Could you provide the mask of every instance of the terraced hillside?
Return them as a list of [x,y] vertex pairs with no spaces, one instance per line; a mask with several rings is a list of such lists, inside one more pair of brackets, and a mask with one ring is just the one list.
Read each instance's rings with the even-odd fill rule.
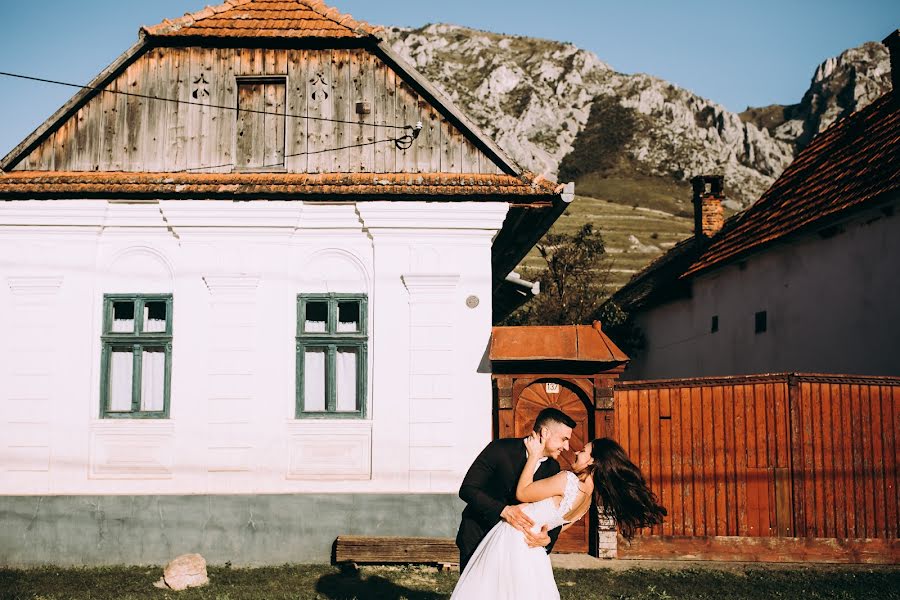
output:
[[[605,266],[610,269],[609,284],[613,290],[622,286],[637,272],[674,245],[692,234],[693,220],[680,211],[678,215],[660,210],[627,205],[598,198],[578,195],[564,215],[560,217],[551,230],[552,233],[573,233],[585,223],[590,221],[601,233],[605,241],[609,263]],[[522,263],[528,267],[543,267],[543,262],[535,248]]]

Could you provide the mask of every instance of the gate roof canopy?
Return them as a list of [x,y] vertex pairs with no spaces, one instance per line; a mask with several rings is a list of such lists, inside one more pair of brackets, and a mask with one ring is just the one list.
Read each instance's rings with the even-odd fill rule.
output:
[[596,363],[625,363],[630,359],[602,330],[600,322],[596,320],[593,325],[495,327],[493,327],[489,355],[490,361],[574,361]]

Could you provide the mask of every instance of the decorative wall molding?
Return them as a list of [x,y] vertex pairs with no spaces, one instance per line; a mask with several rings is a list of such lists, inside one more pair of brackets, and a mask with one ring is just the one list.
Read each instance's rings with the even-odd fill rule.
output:
[[148,259],[163,270],[168,283],[170,284],[174,278],[175,274],[175,269],[173,263],[166,254],[161,251],[156,247],[142,244],[123,247],[111,254],[103,269],[108,272],[114,271],[117,263],[131,259],[136,257],[140,259]]
[[171,479],[173,474],[175,441],[175,433],[174,424],[170,422],[129,421],[112,423],[96,423],[91,425],[90,438],[90,456],[89,479]]
[[238,444],[231,444],[229,445],[210,445],[207,449],[207,471],[211,473],[227,473],[248,472],[251,470],[250,465],[250,456],[253,450],[253,446]]
[[329,423],[318,421],[314,422],[292,422],[288,424],[288,449],[289,463],[286,478],[294,480],[326,480],[371,479],[372,424],[368,422]]
[[0,202],[0,227],[7,226],[58,226],[68,228],[79,228],[90,227],[99,231],[105,220],[108,206],[108,202],[103,200],[28,200],[26,201]]
[[299,202],[274,202],[264,201],[244,202],[222,201],[160,201],[159,206],[163,216],[171,228],[180,236],[184,230],[195,228],[208,230],[227,229],[245,229],[260,233],[266,230],[273,230],[277,233],[291,232],[298,227],[303,210],[303,204]]
[[355,203],[351,202],[344,204],[322,204],[305,202],[303,212],[298,227],[305,230],[312,229],[349,229],[359,231],[363,230],[363,224]]
[[445,302],[452,300],[450,296],[456,289],[460,280],[460,274],[445,274],[411,273],[402,275],[401,279],[409,294],[411,301],[422,302],[436,301]]
[[412,201],[402,203],[381,201],[357,203],[357,209],[365,227],[369,229],[451,229],[500,230],[510,205],[500,202],[469,202],[435,203]]
[[258,289],[261,276],[252,274],[225,274],[223,275],[204,275],[202,278],[210,293],[214,295],[233,296],[252,296]]
[[[455,338],[453,328],[453,300],[461,277],[457,274],[437,273],[410,273],[400,276],[410,297],[409,362],[410,392],[409,438],[410,488],[419,491],[429,491],[440,486],[440,482],[451,474],[454,457],[455,428],[453,424],[452,402],[434,402],[436,395],[453,397],[453,374]],[[435,379],[443,381],[447,387],[438,391],[426,383]]]
[[5,472],[46,472],[50,470],[50,448],[48,445],[26,444],[8,444],[5,448]]
[[157,202],[122,203],[110,201],[104,222],[104,228],[154,228],[166,231],[167,225]]
[[56,295],[64,282],[64,278],[61,274],[57,276],[15,276],[7,277],[7,283],[13,295],[18,296],[52,296]]
[[363,292],[370,295],[373,287],[373,278],[370,269],[362,257],[355,253],[342,248],[331,247],[316,250],[305,259],[298,271],[298,278],[302,288],[307,291],[322,292]]

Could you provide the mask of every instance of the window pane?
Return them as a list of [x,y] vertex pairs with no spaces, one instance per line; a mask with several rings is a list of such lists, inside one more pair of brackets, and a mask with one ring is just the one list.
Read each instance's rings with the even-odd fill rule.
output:
[[345,301],[338,303],[338,319],[337,332],[358,332],[360,320],[360,305],[359,301]]
[[326,382],[326,348],[307,348],[304,352],[303,377],[304,393],[304,410],[316,412],[325,410],[326,406],[325,398]]
[[164,348],[144,348],[142,353],[141,374],[141,411],[162,411],[164,407],[165,363],[166,354]]
[[130,412],[132,408],[133,354],[131,350],[113,350],[110,355],[109,398],[109,410],[116,412]]
[[314,332],[327,332],[328,308],[328,303],[325,301],[315,301],[305,303],[305,311],[303,331],[307,333]]
[[117,301],[113,303],[113,315],[112,332],[119,333],[134,333],[134,303],[130,301]]
[[166,332],[167,306],[165,301],[153,301],[151,302],[146,302],[144,306],[143,327],[143,332],[148,333]]
[[336,411],[341,412],[354,412],[358,410],[357,393],[357,376],[359,349],[351,347],[337,348],[336,361]]

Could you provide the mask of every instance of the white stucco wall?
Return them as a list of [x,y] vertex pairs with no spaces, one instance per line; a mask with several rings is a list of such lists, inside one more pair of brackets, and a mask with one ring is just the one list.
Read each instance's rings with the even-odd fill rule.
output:
[[[648,341],[646,350],[636,355],[623,378],[629,380],[781,372],[807,372],[885,375],[900,375],[900,213],[896,200],[891,217],[876,209],[843,224],[843,231],[826,239],[814,234],[782,243],[748,258],[744,266],[735,263],[693,280],[692,298],[668,303],[641,314],[637,320]],[[767,332],[755,334],[755,312],[767,311]],[[711,316],[719,316],[719,332],[711,333]]]
[[[315,203],[289,202],[165,201],[140,203],[76,200],[0,202],[0,494],[157,494],[343,492],[454,492],[472,459],[491,438],[491,376],[479,370],[491,329],[491,242],[506,216],[507,204],[487,202],[433,203],[423,202]],[[365,420],[295,420],[296,297],[299,292],[367,292],[369,300],[368,412]],[[101,320],[104,293],[152,293],[173,293],[173,347],[169,420],[99,419]],[[472,310],[464,301],[473,294],[481,303]]]

